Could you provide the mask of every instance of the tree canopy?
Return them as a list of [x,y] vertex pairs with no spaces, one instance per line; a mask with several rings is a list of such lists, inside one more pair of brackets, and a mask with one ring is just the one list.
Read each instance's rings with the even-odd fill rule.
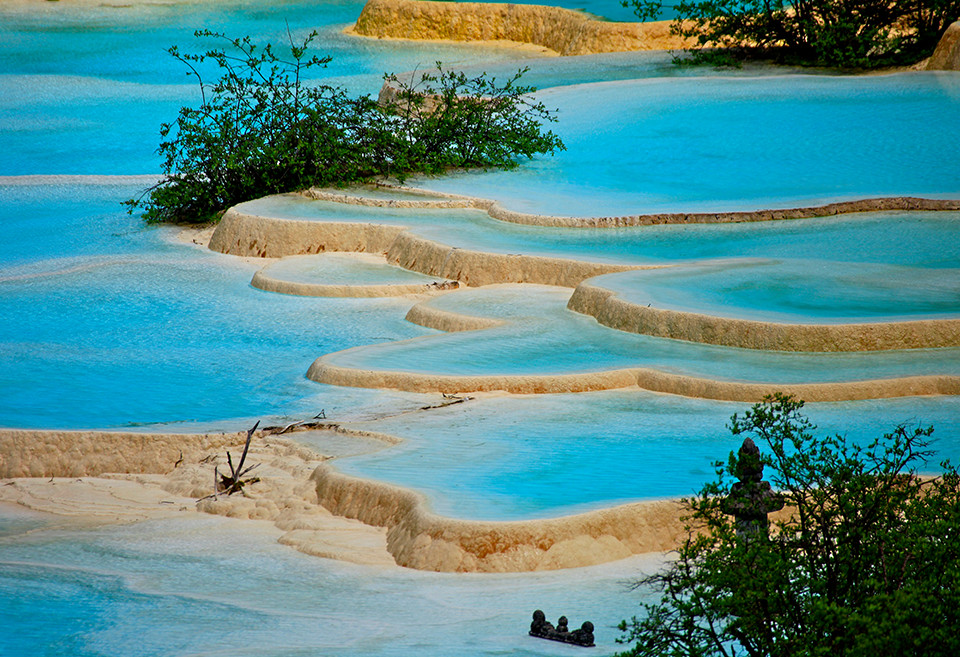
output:
[[[692,38],[696,45],[691,49],[703,58],[736,58],[757,57],[772,58],[785,63],[860,69],[912,64],[930,55],[949,25],[960,18],[960,0],[773,0],[681,0],[673,7],[677,16],[671,27],[673,33]],[[657,16],[663,9],[663,0],[621,0],[624,7],[632,7],[643,21]]]
[[689,534],[666,569],[636,584],[659,591],[659,601],[643,605],[645,613],[621,624],[622,642],[632,644],[622,655],[634,657],[694,657],[747,655],[764,657],[944,655],[960,655],[960,475],[944,461],[941,476],[921,477],[916,472],[929,456],[930,429],[900,427],[862,447],[839,435],[813,437],[814,426],[800,413],[803,402],[777,394],[740,416],[732,416],[731,433],[749,436],[761,447],[769,481],[787,506],[775,516],[769,532],[745,533],[727,512],[732,479],[743,457],[731,453],[727,465],[717,464],[717,479],[688,501]]
[[[397,92],[384,103],[365,95],[351,96],[342,88],[308,80],[308,74],[332,60],[308,53],[316,33],[282,47],[256,45],[250,37],[236,38],[205,30],[194,33],[197,38],[213,41],[216,46],[201,53],[183,53],[175,46],[168,50],[199,82],[201,101],[199,107],[182,107],[175,121],[162,124],[160,147],[163,175],[159,183],[128,203],[130,211],[141,210],[147,222],[205,222],[216,219],[230,205],[268,194],[292,191],[316,185],[344,185],[385,177],[403,178],[414,173],[438,173],[453,167],[514,167],[519,159],[564,149],[561,139],[541,126],[556,119],[551,112],[529,95],[536,89],[520,84],[523,69],[501,84],[485,75],[474,77],[442,69],[410,77],[386,76]],[[211,65],[220,75],[211,85],[204,79]]]

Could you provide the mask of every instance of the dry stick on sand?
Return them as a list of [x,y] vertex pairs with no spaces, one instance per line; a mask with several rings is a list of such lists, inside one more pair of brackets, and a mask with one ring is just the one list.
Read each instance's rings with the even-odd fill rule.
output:
[[230,495],[236,492],[243,492],[243,487],[248,484],[252,484],[260,481],[259,476],[244,480],[243,477],[259,466],[259,463],[244,469],[244,463],[247,456],[251,440],[260,423],[259,419],[252,428],[248,430],[244,449],[237,467],[233,466],[231,454],[227,451],[227,459],[231,475],[219,475],[218,466],[215,466],[214,477],[214,494],[201,499],[215,498],[218,494],[223,493]]

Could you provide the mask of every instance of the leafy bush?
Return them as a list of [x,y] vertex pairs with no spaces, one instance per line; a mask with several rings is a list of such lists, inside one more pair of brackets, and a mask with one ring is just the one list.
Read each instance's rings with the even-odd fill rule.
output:
[[[717,56],[709,49],[720,48],[742,57],[771,57],[789,63],[848,68],[873,68],[883,66],[910,64],[930,55],[948,26],[960,17],[960,0],[774,0],[681,0],[675,7],[677,17],[671,28],[674,33],[694,39],[697,45],[692,49],[703,60]],[[633,8],[642,21],[656,15],[662,7],[662,0],[623,0],[622,5]]]
[[644,605],[646,616],[621,623],[622,641],[635,644],[624,656],[803,656],[960,655],[960,515],[960,475],[946,462],[940,478],[917,477],[915,467],[926,458],[931,428],[900,428],[862,448],[850,444],[841,436],[813,437],[811,423],[799,413],[803,403],[778,394],[731,421],[733,435],[746,434],[770,451],[762,458],[768,466],[770,483],[786,498],[788,518],[775,521],[770,534],[738,535],[735,520],[724,513],[724,499],[730,491],[729,475],[737,471],[738,456],[731,454],[726,469],[717,463],[718,480],[704,487],[697,497],[687,500],[692,525],[675,562],[637,585],[651,585],[661,592],[659,602]]
[[551,153],[564,148],[560,139],[551,132],[542,133],[541,122],[554,120],[545,106],[529,99],[535,88],[519,84],[521,77],[528,70],[523,68],[501,85],[484,76],[469,77],[460,72],[442,70],[442,64],[437,62],[437,72],[417,75],[408,80],[401,80],[396,76],[388,76],[387,81],[398,89],[397,98],[389,104],[388,111],[397,118],[396,133],[404,142],[404,150],[411,169],[435,173],[454,167],[487,167],[510,168],[516,165],[518,155],[531,158],[536,154]]
[[[308,74],[331,60],[307,53],[316,32],[297,44],[290,40],[288,56],[270,45],[258,46],[248,37],[234,39],[205,29],[194,34],[224,45],[198,54],[183,54],[176,46],[168,50],[197,78],[201,92],[201,106],[181,108],[175,121],[161,125],[162,180],[138,198],[126,202],[131,212],[140,209],[148,222],[203,222],[214,220],[229,206],[264,195],[301,189],[314,185],[344,185],[390,175],[402,179],[411,173],[437,173],[452,167],[512,167],[518,159],[563,149],[562,141],[551,132],[542,130],[542,123],[556,119],[543,105],[528,99],[534,88],[518,84],[522,70],[502,85],[484,75],[473,79],[452,71],[421,75],[404,82],[388,76],[399,92],[395,100],[381,104],[367,96],[352,97],[341,88],[307,81]],[[213,85],[205,83],[202,70],[212,62],[221,75]]]

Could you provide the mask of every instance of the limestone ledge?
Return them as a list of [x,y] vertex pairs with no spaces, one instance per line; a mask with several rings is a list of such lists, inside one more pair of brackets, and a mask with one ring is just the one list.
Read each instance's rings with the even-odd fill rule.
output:
[[450,375],[343,367],[330,362],[339,352],[318,358],[308,369],[307,377],[318,382],[333,385],[380,389],[385,388],[413,392],[440,392],[446,394],[501,391],[514,394],[551,394],[596,391],[635,387],[654,392],[721,401],[760,402],[766,396],[778,392],[795,396],[808,402],[828,402],[928,395],[960,395],[960,377],[949,375],[932,375],[853,381],[794,384],[716,380],[664,372],[649,368],[626,368],[606,371],[548,375]]
[[[385,530],[332,514],[318,504],[310,475],[324,457],[289,440],[260,432],[251,444],[247,464],[256,464],[259,481],[246,487],[244,495],[211,497],[215,468],[228,472],[225,450],[240,456],[246,432],[222,434],[145,434],[113,432],[0,430],[0,503],[15,503],[37,511],[99,523],[123,523],[202,512],[247,521],[271,522],[278,540],[305,553],[362,564],[394,566],[395,562],[387,551]],[[378,438],[373,434],[355,432],[359,437]]]
[[257,271],[251,281],[252,287],[266,291],[298,296],[331,297],[370,298],[391,297],[409,295],[434,295],[457,287],[455,280],[451,286],[429,283],[407,284],[335,285],[289,281],[273,278],[264,270]]
[[926,63],[926,70],[960,71],[960,21],[951,24],[947,29],[937,46],[933,54]]
[[[198,511],[240,519],[271,521],[281,531],[278,541],[308,554],[380,566],[395,564],[417,569],[453,572],[514,572],[587,566],[638,554],[672,549],[685,533],[678,501],[639,502],[555,519],[505,522],[475,521],[445,518],[430,512],[424,497],[411,490],[337,473],[320,455],[283,437],[258,435],[251,446],[248,462],[261,463],[261,481],[248,487],[246,494],[193,501],[210,493],[213,468],[226,448],[239,453],[245,434],[148,434],[94,431],[0,430],[0,501],[15,502],[38,510],[120,523]],[[394,437],[333,426],[336,431],[396,443]]]
[[603,274],[643,268],[638,266],[586,262],[553,257],[490,253],[452,247],[417,236],[404,227],[374,224],[296,220],[259,216],[241,212],[233,208],[225,213],[210,240],[211,250],[239,256],[276,257],[334,251],[377,253],[385,255],[387,262],[409,270],[474,286],[502,283],[535,283],[573,288],[584,279]]
[[568,309],[594,317],[601,325],[627,332],[740,348],[802,352],[846,352],[951,347],[960,346],[960,319],[944,319],[841,324],[788,324],[713,316],[699,313],[662,309],[636,304],[623,299],[612,291],[585,280],[576,288],[568,303]]
[[466,2],[442,2],[411,0],[368,0],[354,27],[346,31],[352,35],[381,38],[482,42],[499,41],[536,45],[563,56],[614,52],[683,49],[686,41],[670,32],[670,22],[624,23],[601,21],[579,12],[551,6]]
[[505,321],[491,318],[479,317],[438,309],[418,303],[409,310],[405,317],[406,321],[425,327],[447,332],[455,332],[487,329],[502,325]]
[[[482,199],[451,194],[446,194],[413,188],[402,187],[394,185],[382,184],[369,186],[373,190],[380,188],[403,192],[406,196],[416,196],[421,198],[379,198],[356,193],[320,188],[311,188],[305,191],[304,195],[312,199],[361,206],[387,208],[433,209],[475,208],[485,209],[494,202]],[[384,88],[393,88],[386,84]]]
[[347,476],[321,464],[313,473],[319,503],[335,514],[387,528],[387,548],[398,564],[415,569],[454,572],[522,572],[588,566],[644,553],[674,549],[685,534],[679,501],[642,502],[552,519],[506,522],[478,521],[445,518],[430,512],[423,497],[412,491],[382,483]]
[[[868,212],[897,211],[960,211],[960,199],[932,199],[916,197],[883,197],[842,201],[820,205],[791,208],[720,212],[697,212],[655,213],[617,216],[565,216],[527,213],[511,210],[496,201],[481,198],[383,183],[379,186],[436,197],[455,203],[464,203],[450,207],[471,207],[487,211],[492,218],[505,222],[536,226],[570,228],[616,228],[657,225],[742,223],[804,219]],[[326,196],[320,194],[317,198],[361,205],[374,205],[355,195],[342,195],[338,200],[334,195]],[[426,205],[402,205],[408,201],[398,201],[392,207],[430,207]]]
[[120,432],[0,429],[0,478],[27,477],[69,477],[96,476],[110,472],[139,473],[165,473],[174,469],[174,464],[182,457],[184,461],[198,460],[211,451],[244,443],[239,433],[219,434],[168,434]]

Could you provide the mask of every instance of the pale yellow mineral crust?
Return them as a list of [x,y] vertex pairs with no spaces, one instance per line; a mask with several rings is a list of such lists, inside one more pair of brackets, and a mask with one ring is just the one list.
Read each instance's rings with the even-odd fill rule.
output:
[[622,331],[740,348],[805,352],[846,352],[951,347],[960,346],[960,319],[947,319],[841,324],[786,324],[715,316],[692,312],[663,309],[632,303],[617,296],[615,292],[587,281],[578,286],[568,302],[568,309],[592,316],[601,324]]
[[635,503],[554,519],[508,522],[475,521],[445,518],[429,512],[423,498],[414,492],[387,484],[350,477],[322,465],[314,471],[312,478],[316,485],[319,502],[335,514],[358,519],[367,524],[387,527],[387,548],[400,565],[418,569],[459,572],[516,572],[586,566],[644,553],[673,549],[684,533],[680,503],[672,500]]
[[[387,262],[414,271],[475,286],[509,283],[531,283],[576,288],[569,308],[596,317],[600,323],[621,330],[720,345],[791,351],[854,351],[960,345],[960,321],[954,319],[848,325],[789,325],[722,318],[635,306],[622,301],[611,292],[583,281],[602,274],[652,267],[585,262],[553,257],[490,253],[452,247],[418,236],[403,227],[373,224],[295,220],[253,215],[234,208],[227,212],[210,241],[211,249],[242,256],[279,257],[333,251],[346,251],[384,254]],[[947,374],[858,381],[799,384],[758,383],[702,379],[641,368],[567,374],[464,376],[351,368],[337,365],[335,353],[315,360],[306,376],[319,382],[343,386],[396,389],[415,392],[505,391],[519,395],[604,390],[635,386],[658,392],[729,401],[756,401],[779,390],[810,401],[834,401],[920,395],[959,394],[960,378]],[[819,207],[742,213],[705,213],[697,215],[638,215],[631,217],[585,218],[597,225],[636,225],[642,223],[760,221],[900,207],[908,209],[956,209],[960,201],[890,198],[831,204]],[[498,321],[470,317],[416,306],[409,319],[440,330],[476,330],[496,325]],[[427,207],[430,199],[366,199],[354,194],[314,190],[311,195],[327,200],[394,207]],[[413,192],[454,204],[466,201],[495,215],[498,204],[451,194],[432,194],[417,190]],[[550,218],[523,214],[523,222],[550,224]]]
[[435,277],[458,281],[471,286],[522,282],[574,287],[584,279],[602,274],[637,269],[636,266],[586,262],[554,257],[488,253],[449,246],[417,236],[402,227],[373,224],[296,220],[257,216],[231,209],[222,218],[210,241],[211,250],[240,256],[275,257],[338,251],[384,254],[388,263]]
[[772,382],[749,382],[708,379],[659,371],[649,368],[627,368],[604,371],[566,374],[522,375],[448,375],[432,373],[366,369],[339,366],[330,362],[335,353],[317,359],[308,370],[307,377],[318,382],[332,385],[381,389],[395,389],[410,392],[439,392],[447,394],[502,391],[514,394],[551,394],[610,390],[637,386],[648,391],[721,401],[757,402],[778,391],[811,402],[843,401],[925,395],[960,395],[960,377],[949,375],[927,375],[869,380],[788,384]]
[[[672,549],[684,533],[680,503],[672,500],[633,503],[555,519],[507,522],[477,521],[446,518],[432,513],[423,497],[411,490],[337,473],[320,455],[279,436],[258,436],[252,444],[248,463],[260,463],[261,481],[246,487],[247,494],[201,499],[212,491],[214,465],[229,448],[237,457],[244,434],[138,434],[129,432],[0,430],[0,502],[15,502],[37,510],[105,522],[126,522],[200,511],[241,519],[271,521],[278,530],[278,541],[306,553],[365,564],[395,564],[418,569],[454,572],[513,572],[587,566],[630,556]],[[337,427],[337,431],[391,443],[396,438]]]
[[643,23],[618,23],[597,20],[582,13],[557,7],[498,3],[442,2],[411,0],[369,0],[350,33],[369,37],[426,40],[445,40],[475,42],[502,41],[536,45],[563,56],[614,52],[679,49],[686,43],[681,37],[671,34],[669,21]]

